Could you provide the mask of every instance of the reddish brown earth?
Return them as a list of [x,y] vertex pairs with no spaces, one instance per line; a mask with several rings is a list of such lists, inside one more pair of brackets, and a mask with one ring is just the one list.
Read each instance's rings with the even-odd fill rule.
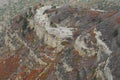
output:
[[2,60],[0,60],[0,78],[2,79],[6,79],[16,71],[19,66],[19,62],[20,58],[19,55],[14,55],[16,56],[12,56],[6,59]]
[[[69,7],[65,8],[65,9],[68,9],[65,11],[68,11],[65,19],[71,16],[71,20],[69,20],[71,24],[75,26],[72,27],[77,27],[77,29],[73,34],[73,39],[67,39],[67,41],[60,43],[66,47],[59,52],[57,53],[53,51],[55,51],[57,47],[53,47],[49,45],[44,44],[43,41],[40,41],[34,30],[29,28],[28,25],[26,27],[26,19],[33,18],[33,16],[31,17],[25,17],[26,14],[22,15],[19,15],[14,18],[13,21],[11,28],[8,33],[10,38],[13,42],[12,44],[18,49],[14,50],[9,50],[11,49],[9,46],[6,48],[6,43],[4,46],[5,49],[10,48],[7,50],[9,51],[4,51],[0,52],[1,55],[0,60],[0,80],[8,80],[6,79],[15,80],[59,80],[59,76],[63,80],[97,80],[96,78],[97,74],[95,72],[96,68],[97,68],[99,63],[106,60],[106,58],[103,58],[107,55],[102,56],[102,60],[99,62],[97,62],[97,55],[91,56],[83,56],[79,55],[79,51],[76,50],[73,46],[77,37],[80,35],[84,36],[84,33],[89,33],[90,37],[89,41],[85,40],[84,40],[88,47],[92,48],[97,49],[98,45],[94,45],[90,42],[97,43],[95,36],[94,29],[97,28],[102,34],[102,39],[113,52],[112,51],[112,56],[110,59],[111,63],[109,65],[111,70],[114,70],[110,73],[112,73],[114,77],[113,78],[114,80],[118,80],[120,79],[119,70],[120,72],[119,63],[119,59],[120,53],[119,55],[120,49],[120,45],[116,44],[117,42],[120,43],[119,41],[120,31],[120,11],[111,11],[103,13],[103,12],[92,11],[87,9],[81,9],[82,12],[77,12],[75,8]],[[72,70],[67,72],[66,70],[63,66],[63,62],[67,62],[68,66],[72,67]],[[77,25],[74,24],[77,20],[81,20],[81,24]],[[80,13],[77,17],[73,17],[74,12],[75,13]],[[50,10],[46,13],[51,13],[58,10]],[[15,34],[14,33],[18,36],[11,38],[11,34]],[[58,21],[60,16],[55,17],[55,19],[58,19]],[[47,64],[44,64],[40,61],[42,61],[46,63]],[[64,13],[64,11],[64,7],[60,9],[62,9]],[[57,21],[54,23],[62,23]],[[13,40],[17,38],[17,40]],[[69,22],[68,24],[65,25],[69,25]],[[118,56],[113,56],[116,55]]]

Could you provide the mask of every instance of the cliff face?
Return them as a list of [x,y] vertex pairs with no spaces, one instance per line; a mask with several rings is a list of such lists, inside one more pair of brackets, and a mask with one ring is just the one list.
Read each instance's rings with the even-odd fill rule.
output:
[[[102,36],[101,32],[96,30],[96,25],[91,28],[88,30],[86,30],[74,38],[74,33],[81,27],[79,27],[75,25],[70,25],[70,23],[76,24],[76,23],[80,22],[79,20],[82,16],[79,9],[72,8],[71,6],[66,6],[61,8],[53,9],[52,10],[52,6],[46,6],[37,10],[37,14],[35,15],[35,19],[38,23],[41,26],[37,26],[35,29],[40,31],[41,32],[46,34],[43,34],[39,33],[36,35],[40,36],[39,38],[40,40],[42,35],[43,36],[42,39],[44,38],[44,43],[50,46],[58,48],[59,51],[63,50],[61,49],[69,48],[69,46],[73,48],[70,50],[73,50],[77,52],[77,56],[81,56],[83,59],[83,63],[82,62],[78,62],[78,64],[85,64],[81,66],[79,65],[81,68],[85,68],[89,69],[91,65],[92,66],[94,66],[95,62],[96,64],[97,65],[104,62],[105,60],[106,62],[112,52],[106,44],[100,38],[100,36]],[[103,71],[99,69],[100,65],[99,67],[95,68],[97,77],[96,78],[98,77],[105,76],[104,79],[112,80],[113,79],[111,74],[110,71],[109,67],[105,66]],[[74,70],[74,64],[72,67],[67,65],[70,65],[65,63],[67,62],[65,58],[63,61],[65,60],[66,61],[61,63],[63,63],[63,68],[65,68],[67,72],[72,72],[73,68]],[[89,61],[90,59],[88,58],[92,58],[95,57],[94,61],[90,63]],[[92,76],[89,76],[93,74],[90,70],[91,74],[87,75],[86,76],[90,77],[87,79],[92,79]],[[104,75],[97,75],[101,72],[99,72],[100,70],[103,74]],[[71,39],[71,42],[68,40],[67,39],[67,38]],[[84,61],[84,57],[86,59],[87,61]],[[104,54],[105,55],[107,56],[105,58]],[[66,45],[70,45],[66,47]],[[73,18],[73,21],[69,21],[72,20]],[[53,23],[52,24],[52,25],[49,24]],[[43,28],[43,29],[41,28],[42,26]],[[62,44],[63,42],[64,44],[64,45]],[[67,53],[62,53],[65,54]],[[66,57],[68,56],[63,56]],[[102,59],[102,58],[103,58],[103,62]],[[100,13],[99,11],[98,13]],[[49,14],[49,18],[48,16]],[[104,57],[100,57],[102,56]],[[108,64],[107,62],[106,64]],[[64,74],[66,74],[65,72]],[[84,74],[83,72],[82,74]],[[54,14],[51,14],[52,13]],[[71,26],[68,26],[69,25]],[[88,63],[90,64],[87,64]],[[98,68],[98,71],[97,69]],[[107,73],[104,73],[105,72]]]
[[[13,20],[12,25],[9,29],[6,29],[6,35],[3,35],[4,38],[0,38],[5,40],[4,45],[1,46],[0,51],[1,49],[0,56],[1,54],[0,61],[0,78],[4,80],[8,79],[17,80],[118,80],[120,79],[119,74],[119,60],[120,44],[119,40],[120,36],[120,26],[119,22],[120,12],[118,11],[114,11],[108,12],[103,10],[99,10],[78,8],[68,5],[64,6],[44,6],[38,5],[37,8],[38,9],[30,8],[29,11],[19,15],[15,16]],[[0,30],[1,32],[2,28],[1,26]]]

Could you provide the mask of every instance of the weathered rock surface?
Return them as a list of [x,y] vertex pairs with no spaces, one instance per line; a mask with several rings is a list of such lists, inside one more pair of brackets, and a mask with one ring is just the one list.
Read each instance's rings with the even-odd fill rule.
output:
[[[69,5],[65,6],[46,6],[40,7],[40,5],[38,6],[41,8],[33,9],[29,9],[29,11],[14,17],[12,24],[10,28],[5,30],[6,35],[3,35],[3,38],[0,38],[0,51],[1,49],[0,56],[0,79],[5,80],[61,80],[119,80],[120,78],[120,74],[119,76],[120,70],[119,66],[120,60],[119,62],[120,44],[120,11],[108,11],[89,9],[83,9],[74,7]],[[4,32],[2,27],[0,25],[0,35]]]

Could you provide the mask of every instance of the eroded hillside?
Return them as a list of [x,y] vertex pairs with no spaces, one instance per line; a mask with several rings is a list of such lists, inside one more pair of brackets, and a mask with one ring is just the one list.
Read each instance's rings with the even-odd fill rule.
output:
[[[12,24],[9,28],[5,29],[0,25],[0,34],[5,38],[1,38],[2,44],[0,41],[0,79],[5,80],[42,80],[120,80],[120,67],[119,69],[120,63],[119,59],[120,49],[120,11],[116,11],[114,10],[108,11],[96,9],[79,8],[74,6],[69,5],[61,6],[44,6],[40,4],[28,9],[28,11],[22,13],[17,15],[13,18]],[[3,34],[6,33],[6,35]]]

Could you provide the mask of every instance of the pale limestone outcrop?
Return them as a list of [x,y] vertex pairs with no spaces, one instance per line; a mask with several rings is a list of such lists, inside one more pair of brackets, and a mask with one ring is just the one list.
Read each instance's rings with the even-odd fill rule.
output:
[[[56,27],[51,26],[51,24],[50,20],[48,16],[49,15],[45,13],[45,11],[52,8],[52,6],[45,6],[43,7],[38,9],[36,14],[35,15],[34,19],[35,21],[35,27],[34,25],[35,31],[41,42],[42,43],[50,46],[56,49],[52,52],[55,53],[57,53],[61,51],[61,50],[65,48],[65,46],[61,44],[64,41],[68,38],[73,39],[73,34],[74,30],[78,30],[74,28],[69,28],[66,26],[61,26],[62,23],[65,23],[63,22],[59,24],[55,23]],[[112,52],[106,44],[106,43],[103,42],[100,38],[100,36],[102,36],[101,32],[96,29],[96,27],[94,27],[90,29],[85,31],[77,37],[74,41],[73,46],[76,51],[78,51],[80,56],[84,57],[88,56],[86,57],[91,57],[97,55],[97,59],[96,62],[99,62],[104,58],[105,61],[103,62],[101,62],[101,64],[104,63],[103,65],[110,63],[107,61],[109,61],[108,59],[110,55]],[[98,67],[101,67],[101,65],[96,68],[96,74],[98,79],[100,77],[102,80],[107,79],[113,80],[113,79],[111,75],[111,71],[110,71],[109,67],[105,66],[103,71]],[[67,63],[63,62],[63,67],[66,71],[67,72],[74,70],[71,68],[73,67],[68,66]],[[102,55],[107,55],[107,57],[101,57],[101,55],[104,56]],[[111,76],[110,79],[108,76]]]
[[[109,80],[113,80],[113,76],[112,76],[110,68],[108,66],[109,62],[109,56],[110,56],[112,52],[109,48],[100,38],[100,36],[102,36],[101,32],[96,30],[96,29],[95,27],[92,31],[92,34],[88,33],[90,32],[84,32],[86,33],[79,35],[81,36],[78,36],[75,42],[74,47],[79,53],[79,55],[83,56],[87,56],[91,57],[92,56],[97,55],[97,62],[101,62],[100,64],[104,64],[103,65],[99,65],[96,69],[96,75],[98,76],[95,76],[99,79],[100,78],[101,80],[105,80],[105,79]],[[105,65],[104,68],[104,70],[101,70],[100,67],[102,66]],[[108,57],[106,58],[104,57],[106,56],[102,57],[101,58],[102,55],[107,55]],[[103,58],[107,61],[104,61],[102,63],[101,61],[102,59]]]
[[99,53],[101,54],[102,53],[106,53],[104,54],[110,55],[112,52],[109,48],[100,38],[100,36],[102,36],[101,32],[96,30],[96,28],[94,28],[91,33],[89,32],[84,32],[86,33],[79,35],[81,36],[78,36],[75,42],[75,45],[74,46],[77,51],[79,51],[79,54],[83,56],[92,56]]
[[72,38],[73,34],[73,29],[75,28],[69,28],[62,26],[62,28],[59,24],[55,24],[58,26],[55,28],[50,25],[50,21],[47,14],[44,14],[44,13],[46,10],[51,8],[53,6],[46,6],[44,7],[43,7],[37,10],[37,12],[35,16],[35,21],[37,25],[35,26],[35,30],[40,40],[42,40],[43,38],[44,43],[53,47],[57,47],[60,46],[62,41],[63,41],[67,38]]

